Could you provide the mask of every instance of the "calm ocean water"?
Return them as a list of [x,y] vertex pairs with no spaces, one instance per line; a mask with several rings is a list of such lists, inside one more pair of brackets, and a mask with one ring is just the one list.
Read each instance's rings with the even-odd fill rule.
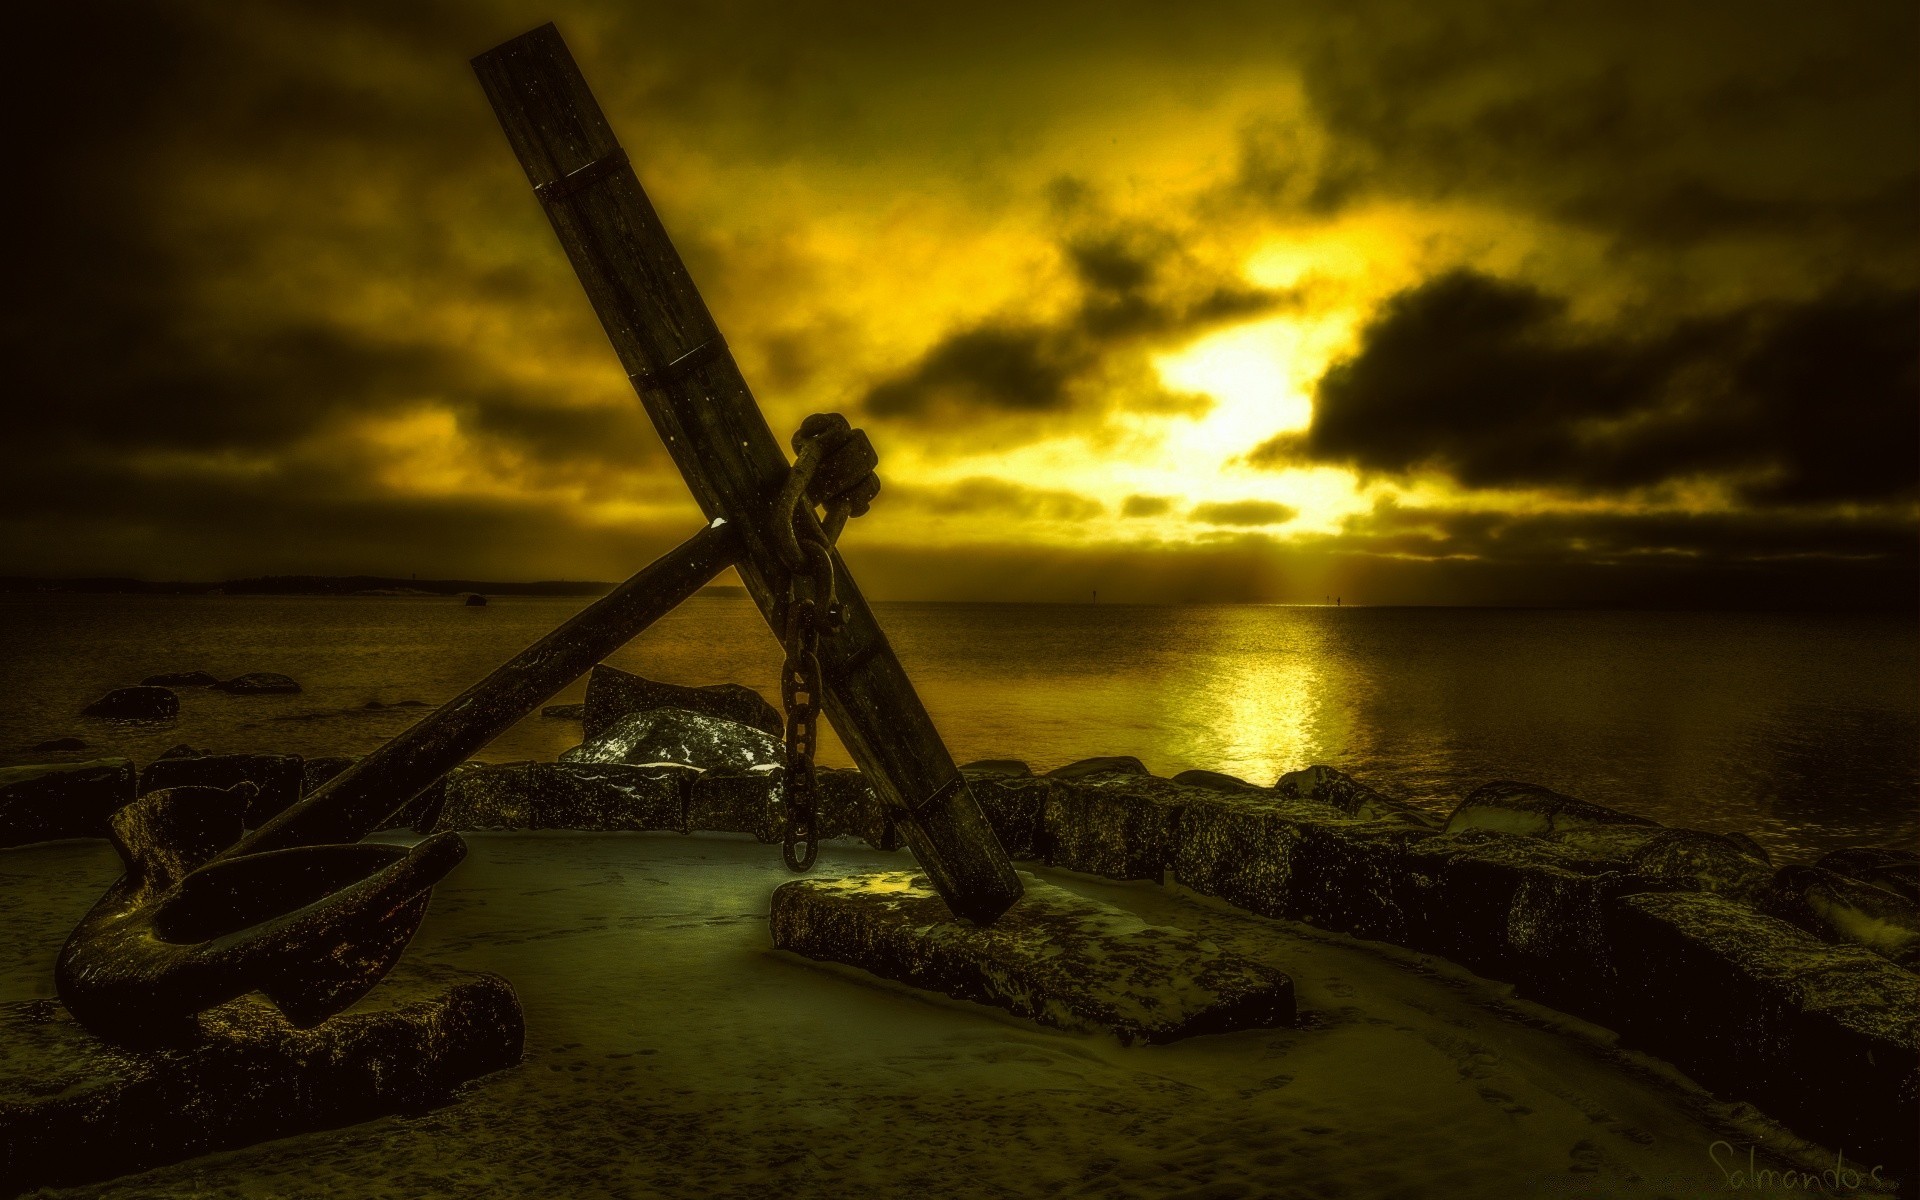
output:
[[[877,613],[957,759],[1016,756],[1044,769],[1095,754],[1135,754],[1162,775],[1202,766],[1265,784],[1284,771],[1324,761],[1439,814],[1489,779],[1522,779],[1677,825],[1746,832],[1791,858],[1851,844],[1911,844],[1920,834],[1920,633],[1908,617],[1230,606],[1176,607],[879,604]],[[506,597],[476,609],[445,598],[0,596],[0,762],[35,762],[31,744],[68,734],[144,762],[180,741],[219,751],[267,750],[312,755],[365,753],[418,718],[419,709],[367,708],[368,702],[442,702],[585,605],[586,600]],[[775,700],[779,650],[747,601],[704,597],[691,601],[608,661],[625,669],[680,683],[747,682]],[[163,727],[118,726],[76,715],[99,694],[157,672],[192,669],[225,676],[263,669],[291,674],[306,687],[300,696],[246,697],[184,689],[179,720]],[[481,758],[550,759],[579,740],[577,724],[534,716],[500,737]],[[830,743],[822,758],[845,764],[845,751]],[[583,683],[556,698],[579,699]]]

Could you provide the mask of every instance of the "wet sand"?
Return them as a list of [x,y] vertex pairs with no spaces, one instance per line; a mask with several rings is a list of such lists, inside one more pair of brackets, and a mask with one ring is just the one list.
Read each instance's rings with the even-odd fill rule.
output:
[[[1513,998],[1510,989],[1426,956],[1242,913],[1174,890],[1042,870],[1043,877],[1274,963],[1296,979],[1300,1025],[1130,1049],[1105,1036],[1051,1031],[987,1009],[772,951],[764,922],[771,890],[787,879],[776,848],[722,835],[470,834],[471,857],[439,890],[411,955],[507,976],[525,1004],[529,1046],[522,1066],[480,1081],[449,1108],[276,1141],[85,1188],[32,1193],[50,1197],[528,1197],[763,1196],[1427,1197],[1724,1196],[1757,1142],[1759,1166],[1820,1172],[1834,1160],[1743,1106],[1718,1103],[1662,1063],[1617,1048],[1605,1030]],[[71,842],[0,852],[0,1001],[50,996],[52,960],[68,929],[118,871],[105,843]],[[828,843],[817,873],[902,869],[908,857]]]

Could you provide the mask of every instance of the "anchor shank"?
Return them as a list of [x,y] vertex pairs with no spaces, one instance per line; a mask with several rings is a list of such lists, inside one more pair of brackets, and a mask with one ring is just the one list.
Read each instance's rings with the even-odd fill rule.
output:
[[[744,556],[738,568],[745,585],[778,637],[789,576],[773,544],[770,514],[790,467],[688,273],[559,33],[547,24],[474,59],[480,82],[649,415],[703,511],[741,526]],[[842,632],[820,644],[825,707],[837,732],[902,830],[919,863],[952,912],[989,923],[1021,895],[1011,862],[968,789],[862,595],[836,551],[833,565],[846,620]]]
[[372,832],[421,791],[693,594],[741,556],[741,537],[733,525],[716,521],[661,557],[501,667],[242,840],[223,858],[310,844],[357,841]]

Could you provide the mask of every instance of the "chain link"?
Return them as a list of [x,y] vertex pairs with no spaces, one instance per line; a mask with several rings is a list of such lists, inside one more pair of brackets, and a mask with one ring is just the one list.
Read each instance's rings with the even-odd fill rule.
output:
[[789,571],[782,642],[785,650],[781,690],[786,715],[782,791],[784,814],[782,857],[789,870],[807,872],[817,859],[819,785],[814,761],[822,696],[819,646],[821,634],[835,635],[844,625],[844,613],[837,596],[831,546],[850,515],[862,515],[880,486],[869,468],[838,495],[826,496],[824,522],[810,522],[813,501],[807,491],[824,459],[857,437],[864,449],[866,440],[837,415],[809,416],[793,440],[797,460],[774,508],[775,543]]

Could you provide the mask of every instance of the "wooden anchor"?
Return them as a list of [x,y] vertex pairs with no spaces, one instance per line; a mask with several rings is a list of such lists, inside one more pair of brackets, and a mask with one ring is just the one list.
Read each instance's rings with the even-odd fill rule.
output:
[[[298,1024],[320,1022],[365,994],[397,961],[425,913],[429,889],[465,856],[458,834],[440,833],[410,848],[359,843],[427,787],[732,565],[777,636],[784,630],[791,575],[782,557],[779,503],[792,472],[695,287],[557,30],[548,24],[474,59],[480,81],[644,405],[710,524],[558,629],[310,795],[249,833],[240,827],[244,791],[180,787],[141,798],[113,817],[112,837],[127,869],[71,934],[55,969],[59,995],[75,1017],[99,1034],[125,1041],[164,1039],[202,1010],[258,989]],[[933,885],[955,914],[988,925],[1021,896],[1019,879],[837,551],[828,550],[844,626],[818,647],[827,714]],[[810,502],[793,510],[802,533],[828,543]]]

